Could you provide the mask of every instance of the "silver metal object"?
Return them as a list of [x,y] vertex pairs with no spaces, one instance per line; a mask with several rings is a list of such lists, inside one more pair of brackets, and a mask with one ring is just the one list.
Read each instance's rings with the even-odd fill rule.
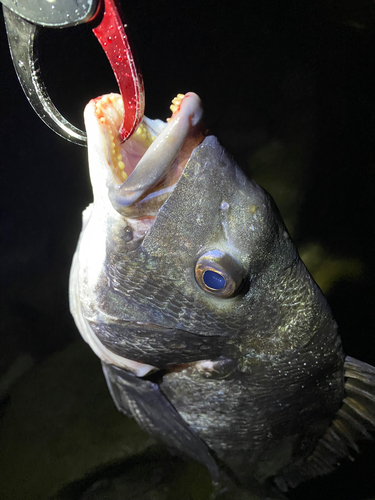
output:
[[24,1],[20,0],[1,0],[1,3],[14,13],[33,24],[46,27],[68,27],[73,26],[87,22],[93,17],[97,9],[99,1],[95,0],[28,0]]
[[[61,115],[53,103],[50,97],[42,79],[38,59],[37,46],[39,31],[39,26],[33,22],[30,22],[9,9],[4,4],[3,12],[10,51],[13,63],[18,79],[25,94],[34,110],[44,123],[60,136],[69,141],[82,146],[86,146],[86,133],[73,125]],[[56,24],[53,26],[69,26],[69,24]],[[75,25],[85,21],[78,21],[76,17]]]

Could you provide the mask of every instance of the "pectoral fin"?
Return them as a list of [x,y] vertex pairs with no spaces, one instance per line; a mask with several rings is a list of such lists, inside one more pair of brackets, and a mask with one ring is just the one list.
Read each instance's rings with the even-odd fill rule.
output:
[[168,446],[173,448],[204,465],[209,471],[215,483],[219,481],[219,474],[218,467],[208,448],[205,444],[186,423],[161,391],[159,385],[148,380],[143,379],[113,365],[103,363],[103,369],[110,392],[118,410],[135,419],[141,428],[154,437],[162,441]]
[[354,460],[352,452],[359,453],[357,441],[365,439],[372,439],[370,433],[375,431],[375,367],[357,360],[348,356],[345,361],[344,367],[345,385],[345,397],[342,405],[330,427],[319,441],[313,453],[298,470],[285,473],[282,478],[277,478],[276,482],[281,489],[285,490],[289,487],[294,487],[304,480],[334,471],[341,460],[347,458]]

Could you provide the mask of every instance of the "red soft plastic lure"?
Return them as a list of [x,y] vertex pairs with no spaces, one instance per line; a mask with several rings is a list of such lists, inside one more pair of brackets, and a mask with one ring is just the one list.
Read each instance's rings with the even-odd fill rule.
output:
[[126,34],[124,25],[118,10],[115,0],[104,0],[104,14],[100,23],[93,31],[106,54],[115,75],[124,104],[124,119],[119,132],[122,141],[124,141],[132,135],[142,119],[144,112],[144,88],[142,76],[133,56],[129,42]]

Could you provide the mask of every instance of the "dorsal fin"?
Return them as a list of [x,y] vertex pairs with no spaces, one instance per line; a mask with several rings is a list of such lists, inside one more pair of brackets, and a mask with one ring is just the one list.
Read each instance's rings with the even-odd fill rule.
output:
[[297,467],[290,470],[275,480],[280,489],[285,491],[290,487],[295,487],[301,482],[316,476],[332,472],[345,457],[354,460],[352,452],[360,453],[356,441],[371,438],[370,432],[375,432],[375,367],[347,356],[344,365],[345,389],[345,397],[342,405],[331,425],[316,445],[314,452]]

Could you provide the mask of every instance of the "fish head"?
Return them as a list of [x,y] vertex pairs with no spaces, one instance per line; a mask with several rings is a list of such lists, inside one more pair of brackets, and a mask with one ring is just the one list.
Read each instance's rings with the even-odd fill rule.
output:
[[91,101],[85,111],[91,179],[95,201],[86,216],[77,255],[78,264],[72,269],[71,301],[89,323],[88,329],[111,351],[118,355],[158,367],[226,355],[243,363],[263,362],[265,358],[293,352],[304,346],[319,332],[336,329],[324,298],[301,262],[272,198],[259,186],[245,175],[215,137],[207,135],[203,126],[201,102],[196,94],[189,93],[175,100],[172,118],[166,123],[145,118],[133,136],[122,145],[118,132],[123,112],[121,97],[112,95]]

